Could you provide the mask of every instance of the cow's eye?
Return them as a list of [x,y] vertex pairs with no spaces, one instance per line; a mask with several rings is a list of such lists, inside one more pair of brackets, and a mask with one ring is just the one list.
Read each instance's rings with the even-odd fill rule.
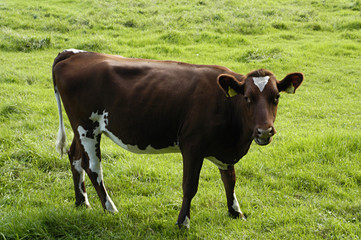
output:
[[246,96],[244,98],[246,102],[250,104],[252,102],[250,98]]
[[273,101],[275,102],[273,103],[277,105],[279,101],[280,95],[277,95],[274,99]]

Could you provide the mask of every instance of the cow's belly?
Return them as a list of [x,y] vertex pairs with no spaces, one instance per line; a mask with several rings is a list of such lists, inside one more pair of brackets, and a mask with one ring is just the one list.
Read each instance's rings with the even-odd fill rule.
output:
[[149,145],[144,149],[141,149],[136,145],[125,144],[124,142],[112,133],[110,131],[106,130],[105,132],[104,130],[105,135],[109,137],[111,140],[124,149],[133,153],[144,154],[154,154],[173,153],[179,153],[180,151],[179,147],[176,143],[172,146],[166,147],[167,148],[156,149]]
[[103,133],[119,146],[126,150],[134,153],[149,154],[175,153],[181,152],[177,142],[171,143],[167,147],[161,148],[154,148],[150,143],[148,146],[140,148],[136,145],[127,144],[109,129],[109,121],[108,117],[109,113],[104,110],[102,113],[97,112],[93,112],[89,118],[93,123],[99,123],[93,125],[97,126],[93,129],[86,129],[82,126],[78,126],[78,131],[80,135],[86,135],[89,130],[94,137],[93,141],[97,141],[96,136]]

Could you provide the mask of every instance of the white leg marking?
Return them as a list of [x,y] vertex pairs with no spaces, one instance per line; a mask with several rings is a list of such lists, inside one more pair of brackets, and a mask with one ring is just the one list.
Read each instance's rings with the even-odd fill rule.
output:
[[79,182],[79,186],[80,191],[83,196],[85,200],[85,204],[88,206],[90,205],[88,199],[87,193],[83,191],[82,186],[85,180],[85,172],[83,168],[81,167],[81,163],[82,159],[73,161],[73,165],[77,171],[78,171],[80,175]]
[[118,212],[117,208],[116,207],[111,199],[108,195],[107,193],[105,205],[107,210],[110,212],[114,213]]
[[76,170],[80,173],[84,171],[85,170],[81,167],[81,163],[82,159],[78,160],[73,161],[73,165]]
[[[102,183],[103,179],[102,169],[101,165],[100,160],[96,154],[95,148],[98,143],[97,138],[101,133],[105,133],[110,139],[123,148],[129,151],[137,153],[148,153],[179,152],[178,144],[175,143],[175,145],[166,149],[155,149],[149,146],[144,150],[139,149],[137,146],[129,145],[124,144],[120,139],[107,129],[108,123],[108,113],[104,109],[103,113],[93,112],[89,118],[91,120],[95,123],[95,122],[99,122],[99,126],[94,129],[92,134],[95,138],[88,138],[87,135],[88,131],[83,128],[82,126],[78,126],[78,131],[80,138],[81,143],[83,146],[85,151],[88,155],[89,159],[89,167],[91,171],[97,173],[98,176],[97,181],[99,185]],[[118,212],[116,207],[106,192],[106,200],[105,205],[106,209],[110,212]],[[188,228],[189,228],[189,219],[188,216],[182,224]],[[74,163],[78,165],[81,163]]]
[[[87,131],[82,126],[78,126],[78,131],[80,138],[82,144],[89,157],[89,169],[93,172],[97,173],[98,176],[97,179],[98,184],[101,185],[103,181],[103,176],[101,164],[100,160],[96,154],[96,146],[98,142],[96,138],[103,132],[105,131],[108,123],[108,118],[107,120],[108,113],[105,112],[101,115],[93,112],[89,119],[94,122],[98,122],[99,126],[94,129],[93,132],[94,138],[89,138],[85,135],[87,135]],[[105,192],[106,196],[105,205],[107,211],[114,213],[118,211],[116,207],[106,191]]]
[[259,88],[259,89],[261,93],[264,89],[264,88],[268,82],[268,81],[270,77],[269,76],[266,76],[262,77],[253,77],[254,84]]
[[236,212],[241,213],[243,212],[241,210],[235,194],[234,192],[233,197],[233,203],[232,207]]
[[86,136],[87,132],[82,126],[78,126],[78,132],[80,137],[81,143],[83,146],[85,151],[88,155],[89,159],[89,166],[90,170],[98,175],[97,180],[98,184],[100,185],[103,179],[102,176],[102,170],[100,160],[96,154],[96,144],[98,144],[97,140],[96,139],[98,128],[94,129],[93,133],[95,137],[93,138],[89,138]]
[[181,224],[184,226],[188,229],[190,228],[190,220],[187,215],[183,223]]

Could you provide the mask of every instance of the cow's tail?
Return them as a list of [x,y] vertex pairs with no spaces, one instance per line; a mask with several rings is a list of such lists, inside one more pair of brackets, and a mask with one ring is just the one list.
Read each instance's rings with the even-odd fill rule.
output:
[[66,152],[66,135],[65,130],[62,113],[61,98],[56,86],[55,87],[55,95],[57,103],[59,115],[59,127],[58,134],[56,142],[56,148],[57,152],[59,152],[61,156]]
[[67,52],[66,51],[59,53],[57,57],[55,59],[52,68],[52,73],[54,88],[55,96],[57,103],[59,115],[59,127],[58,134],[56,142],[56,149],[61,155],[62,156],[66,151],[66,137],[64,124],[62,112],[61,98],[56,84],[54,70],[56,64],[65,59],[73,55],[71,52]]

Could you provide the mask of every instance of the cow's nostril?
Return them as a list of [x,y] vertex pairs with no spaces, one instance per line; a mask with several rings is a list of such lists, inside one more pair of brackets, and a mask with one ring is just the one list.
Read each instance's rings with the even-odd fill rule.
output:
[[257,133],[260,137],[262,134],[262,129],[258,128],[257,129]]
[[265,129],[265,130],[261,128],[257,128],[256,131],[258,137],[263,138],[267,138],[273,136],[275,133],[275,131],[273,127],[269,127],[271,128]]

